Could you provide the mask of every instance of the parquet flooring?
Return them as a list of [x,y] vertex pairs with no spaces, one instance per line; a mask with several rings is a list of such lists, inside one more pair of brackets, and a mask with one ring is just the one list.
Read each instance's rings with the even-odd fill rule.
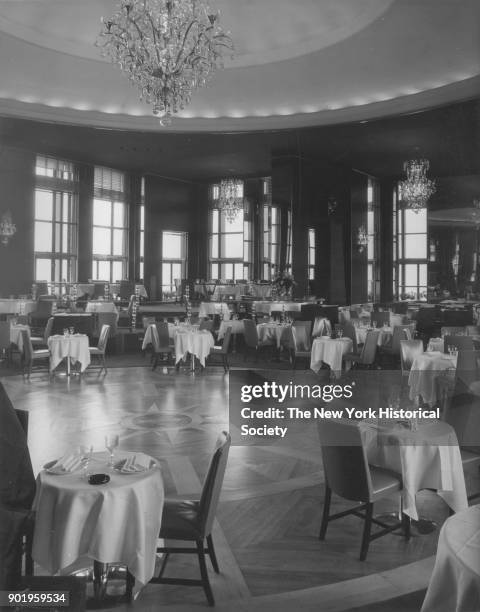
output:
[[[210,573],[218,610],[344,610],[426,587],[431,571],[438,533],[413,538],[407,543],[398,535],[390,535],[373,542],[366,562],[358,562],[361,522],[353,516],[330,524],[324,543],[317,540],[323,499],[323,473],[316,429],[307,423],[280,443],[269,446],[233,446],[231,450],[214,533],[221,574]],[[102,450],[106,432],[120,434],[120,448],[143,451],[160,459],[167,495],[193,496],[199,493],[218,431],[228,428],[228,379],[219,367],[194,376],[171,368],[168,373],[143,367],[111,368],[106,376],[89,375],[69,381],[60,375],[50,382],[44,374],[34,374],[28,383],[19,375],[2,379],[15,407],[30,411],[29,445],[35,472],[46,462],[81,444],[93,444],[96,450]],[[133,605],[119,604],[111,609],[120,610],[134,608],[142,612],[162,608],[174,611],[193,610],[207,606],[202,589],[147,585]],[[449,513],[442,500],[431,492],[419,494],[418,506],[441,525]],[[180,558],[169,562],[170,571],[197,574],[196,560]],[[398,509],[395,500],[378,503],[377,512],[389,512]],[[334,510],[346,508],[344,501],[335,500]]]

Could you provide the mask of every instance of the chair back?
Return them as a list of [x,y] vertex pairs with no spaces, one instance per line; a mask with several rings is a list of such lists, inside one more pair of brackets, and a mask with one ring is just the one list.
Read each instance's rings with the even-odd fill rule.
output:
[[392,353],[396,355],[400,355],[400,345],[401,341],[406,340],[412,340],[412,331],[410,325],[398,325],[393,327],[392,344]]
[[357,341],[357,337],[355,327],[351,321],[347,321],[342,325],[343,331],[343,336],[350,338],[352,341],[352,352],[356,354],[358,351]]
[[294,349],[300,351],[311,351],[311,336],[312,322],[303,320],[295,320],[292,324],[292,329],[294,330],[294,334],[292,334],[294,341]]
[[52,334],[54,319],[53,317],[49,317],[44,332],[44,342],[47,343],[48,339]]
[[469,336],[480,336],[480,326],[471,325],[467,325],[466,327],[465,325],[465,333]]
[[220,353],[222,354],[226,354],[228,353],[231,339],[232,332],[232,328],[230,325],[226,330],[223,339],[222,347]]
[[441,337],[443,337],[449,335],[457,335],[462,333],[466,330],[465,329],[464,327],[454,326],[445,326],[441,327]]
[[379,327],[383,326],[385,324],[389,325],[390,323],[390,312],[388,311],[380,311],[378,312],[372,312],[370,316],[371,321],[372,325],[374,322]]
[[474,345],[472,336],[456,335],[445,335],[444,338],[444,352],[448,354],[449,347],[455,347],[459,351],[467,350],[468,351],[474,350]]
[[203,487],[199,505],[199,515],[200,527],[203,537],[211,533],[217,507],[224,478],[228,457],[229,450],[231,443],[231,438],[229,432],[223,431],[217,441],[216,448],[212,457],[205,481]]
[[110,325],[110,331],[109,333],[111,337],[117,336],[118,313],[114,312],[98,312],[96,315],[98,323],[98,327],[101,331],[104,325]]
[[48,317],[52,315],[53,307],[53,300],[38,300],[35,309],[32,313],[33,318]]
[[10,321],[6,320],[7,321],[0,321],[0,351],[9,349],[11,343],[10,340]]
[[158,346],[156,346],[156,339],[154,334],[153,337],[154,341],[153,343],[155,352],[160,352],[160,349],[164,347],[169,347],[170,342],[168,322],[163,321],[154,323],[156,328],[158,337]]
[[26,363],[30,363],[33,359],[33,355],[34,351],[33,348],[28,330],[22,330],[21,332],[22,336],[23,350],[24,359]]
[[377,348],[378,344],[379,330],[369,330],[366,335],[365,343],[364,344],[361,355],[361,363],[365,365],[370,365],[374,363],[376,356]]
[[206,330],[212,332],[213,328],[213,320],[209,319],[202,319],[200,322],[199,326],[199,330]]
[[97,347],[100,351],[105,352],[107,345],[108,340],[110,333],[110,325],[106,324],[103,324],[101,330],[99,338]]
[[244,319],[244,333],[245,343],[247,347],[256,349],[258,345],[258,334],[255,322],[251,319]]
[[400,351],[401,367],[402,375],[408,373],[411,369],[414,359],[419,355],[423,354],[424,351],[423,342],[421,339],[417,339],[413,340],[400,340]]
[[470,384],[479,380],[480,380],[480,350],[459,350],[457,360],[455,383],[455,394],[468,393]]
[[314,321],[312,333],[312,337],[325,336],[330,336],[332,333],[332,328],[330,320],[325,317],[321,316],[317,316]]
[[342,419],[317,419],[317,425],[320,442],[326,483],[333,492],[348,500],[367,502],[371,497],[372,486],[370,472],[361,433],[358,422]]

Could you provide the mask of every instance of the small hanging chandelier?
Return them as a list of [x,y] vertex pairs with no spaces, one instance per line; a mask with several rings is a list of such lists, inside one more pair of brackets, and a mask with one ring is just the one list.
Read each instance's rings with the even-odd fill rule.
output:
[[2,214],[0,218],[0,240],[2,244],[6,246],[9,240],[16,232],[16,225],[12,221],[12,217],[11,212],[8,210]]
[[404,163],[404,168],[407,178],[399,183],[399,187],[400,199],[406,207],[411,209],[418,214],[420,209],[426,208],[430,197],[435,193],[436,188],[435,181],[428,179],[426,175],[429,168],[429,162],[426,158],[409,160]]
[[153,106],[153,114],[161,116],[160,125],[169,125],[173,115],[185,108],[190,102],[194,90],[205,86],[216,70],[223,68],[224,54],[233,55],[233,43],[229,35],[218,25],[218,13],[211,10],[204,0],[121,0],[114,15],[108,18],[102,17],[102,29],[96,42],[102,54],[119,66],[129,79],[140,91],[140,99]]
[[357,246],[360,253],[364,251],[368,244],[368,237],[366,229],[364,225],[362,225],[358,228],[357,235]]
[[226,219],[229,223],[233,223],[241,210],[242,212],[244,208],[243,187],[243,181],[233,178],[221,179],[219,188],[218,209],[224,213]]

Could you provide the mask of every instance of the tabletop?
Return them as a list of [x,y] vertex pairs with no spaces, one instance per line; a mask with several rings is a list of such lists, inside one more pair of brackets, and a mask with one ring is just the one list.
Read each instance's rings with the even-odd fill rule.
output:
[[403,503],[403,511],[413,519],[418,520],[415,498],[416,493],[422,489],[434,489],[454,511],[464,510],[468,504],[461,456],[456,435],[452,427],[445,422],[434,420],[426,420],[418,425],[418,431],[413,431],[399,424],[377,425],[369,423],[362,423],[369,462],[374,465],[390,469],[402,475],[403,483],[402,497]]
[[352,351],[353,347],[352,339],[345,337],[333,339],[327,336],[316,337],[312,343],[310,368],[315,372],[319,371],[323,363],[327,363],[330,367],[334,376],[340,378],[342,371],[342,360],[344,355]]
[[440,532],[437,549],[435,564],[421,612],[472,612],[480,610],[480,505],[475,505],[456,514],[447,519]]
[[417,400],[419,396],[432,407],[436,404],[437,398],[436,378],[440,375],[442,371],[449,369],[456,368],[456,357],[436,351],[432,351],[423,353],[415,358],[412,364],[408,380],[408,384],[410,389],[409,396],[411,400]]
[[[96,560],[102,563],[122,562],[142,585],[147,584],[154,574],[156,543],[160,528],[164,496],[162,475],[157,462],[151,457],[151,468],[139,473],[125,474],[111,470],[108,466],[108,453],[94,453],[89,468],[90,472],[108,472],[111,481],[103,485],[90,485],[79,470],[62,475],[54,475],[42,470],[37,479],[37,491],[33,506],[36,516],[32,555],[35,561],[51,574],[68,573],[69,567],[83,560]],[[133,454],[117,450],[116,459],[126,459]]]

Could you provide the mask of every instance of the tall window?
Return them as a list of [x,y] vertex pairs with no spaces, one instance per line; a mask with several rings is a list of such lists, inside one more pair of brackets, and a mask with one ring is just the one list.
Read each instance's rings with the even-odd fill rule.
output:
[[263,210],[263,265],[262,276],[263,280],[271,280],[279,270],[280,264],[281,217],[281,211],[279,207],[272,205],[271,192],[271,178],[269,177],[263,180],[264,187],[263,192],[264,197]]
[[36,281],[45,281],[57,285],[57,289],[63,291],[60,285],[64,282],[75,282],[77,278],[78,232],[78,176],[72,163],[39,155],[36,159],[36,183],[34,207],[34,254],[35,264],[34,277]]
[[139,275],[141,279],[144,279],[144,260],[145,228],[145,177],[141,177],[141,201],[139,209],[139,255],[140,259],[139,266]]
[[370,177],[368,178],[367,197],[368,210],[367,215],[367,235],[368,239],[367,250],[368,263],[367,276],[368,281],[367,290],[368,300],[373,302],[376,298],[376,289],[379,272],[377,262],[378,260],[377,251],[378,253],[379,219],[378,209],[379,211],[378,190],[377,183]]
[[162,231],[162,289],[163,299],[167,299],[175,295],[176,287],[186,275],[187,245],[187,234],[183,232]]
[[417,213],[408,208],[398,207],[397,214],[397,228],[398,296],[402,299],[417,299],[424,300],[427,296],[427,259],[428,255],[427,224],[427,208],[420,209]]
[[218,197],[218,185],[213,185],[212,190],[212,207],[210,211],[209,274],[211,279],[236,280],[251,279],[252,250],[253,238],[252,234],[251,207],[250,202],[244,201],[244,209],[239,211],[233,222],[229,222],[222,211],[215,208]]
[[292,274],[292,253],[293,249],[292,238],[292,211],[288,209],[287,214],[287,233],[286,256],[286,262],[285,269],[287,273]]
[[113,282],[127,278],[128,226],[128,207],[126,203],[123,173],[103,167],[95,167],[93,211],[93,252],[92,279]]
[[315,229],[309,227],[308,232],[308,280],[315,280],[315,264],[316,260],[315,237]]

